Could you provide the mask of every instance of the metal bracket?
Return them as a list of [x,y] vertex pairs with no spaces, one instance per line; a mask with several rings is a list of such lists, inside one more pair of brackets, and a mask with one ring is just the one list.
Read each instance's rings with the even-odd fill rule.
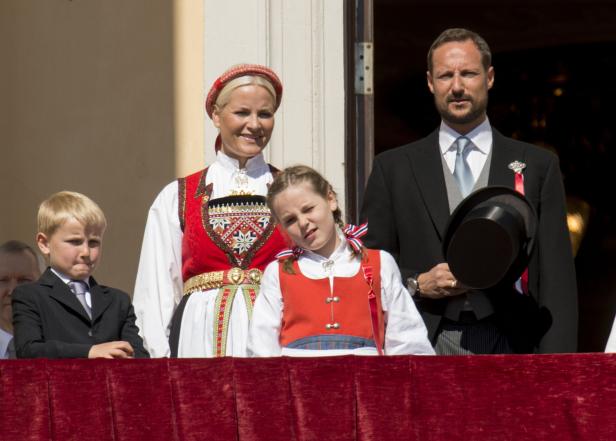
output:
[[371,42],[359,42],[355,44],[355,93],[361,95],[373,95],[373,50],[374,44]]

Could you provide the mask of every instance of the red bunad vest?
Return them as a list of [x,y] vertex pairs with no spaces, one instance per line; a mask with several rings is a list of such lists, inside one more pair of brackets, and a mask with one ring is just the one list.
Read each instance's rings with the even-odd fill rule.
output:
[[[257,295],[263,269],[275,258],[276,254],[286,247],[286,242],[266,205],[264,196],[244,195],[210,199],[213,184],[205,185],[208,168],[178,180],[179,196],[179,220],[183,232],[182,247],[182,275],[184,283],[184,295],[189,295],[193,292],[211,289],[219,289],[216,300],[216,313],[214,326],[216,342],[215,356],[224,356],[226,351],[226,340],[231,307],[238,289],[245,298],[249,317]],[[270,166],[272,173],[277,170]]]
[[[279,267],[279,277],[284,307],[280,335],[280,346],[304,349],[352,349],[365,346],[367,342],[375,343],[369,298],[370,288],[361,267],[353,277],[334,277],[333,289],[330,289],[329,278],[311,279],[302,275],[297,260],[293,264],[294,275],[285,272],[281,263]],[[376,309],[378,316],[378,325],[379,341],[384,342],[384,316],[381,301],[380,254],[378,250],[365,249],[368,258],[363,260],[373,268],[373,290],[376,295]]]

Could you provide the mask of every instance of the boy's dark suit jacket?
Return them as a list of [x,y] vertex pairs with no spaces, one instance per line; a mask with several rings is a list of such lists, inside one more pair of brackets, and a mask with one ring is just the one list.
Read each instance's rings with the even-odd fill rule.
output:
[[92,320],[90,320],[81,304],[69,287],[48,268],[36,282],[22,285],[15,289],[12,296],[15,347],[18,358],[87,358],[90,349],[93,345],[113,341],[127,341],[133,348],[135,357],[146,358],[150,355],[144,348],[135,323],[135,315],[128,295],[120,290],[96,284],[94,279],[90,277],[90,290],[92,301]]
[[[529,265],[529,289],[531,296],[522,296],[508,287],[492,290],[488,293],[495,307],[497,320],[517,352],[533,352],[538,344],[540,352],[575,352],[577,345],[577,288],[570,241],[566,223],[566,211],[563,185],[557,157],[547,150],[505,137],[493,128],[493,147],[488,184],[515,188],[514,173],[507,166],[516,160],[524,163],[525,194],[539,215],[538,237]],[[429,136],[410,144],[384,152],[377,156],[365,192],[361,220],[369,222],[369,230],[365,242],[368,247],[385,249],[396,258],[404,279],[429,270],[438,263],[444,262],[442,240],[450,214],[437,130]],[[433,342],[448,299],[433,300],[419,297],[416,304],[423,317]]]

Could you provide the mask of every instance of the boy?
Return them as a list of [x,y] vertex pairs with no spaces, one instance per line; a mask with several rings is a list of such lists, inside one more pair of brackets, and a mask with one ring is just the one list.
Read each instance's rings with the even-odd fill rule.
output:
[[106,226],[106,218],[98,205],[82,194],[64,191],[52,195],[39,206],[37,244],[49,266],[37,282],[23,285],[14,290],[12,298],[15,348],[18,358],[116,358],[149,357],[138,334],[134,312],[128,295],[121,291],[98,284],[91,276],[101,256],[102,239]]

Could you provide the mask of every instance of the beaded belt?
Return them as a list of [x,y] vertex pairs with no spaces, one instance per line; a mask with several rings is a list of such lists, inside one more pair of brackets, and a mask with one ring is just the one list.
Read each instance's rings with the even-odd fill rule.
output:
[[196,291],[200,291],[219,288],[228,285],[240,285],[244,284],[259,285],[262,277],[262,271],[256,268],[245,270],[235,267],[228,270],[203,273],[192,277],[185,282],[183,286],[184,295],[190,294]]

